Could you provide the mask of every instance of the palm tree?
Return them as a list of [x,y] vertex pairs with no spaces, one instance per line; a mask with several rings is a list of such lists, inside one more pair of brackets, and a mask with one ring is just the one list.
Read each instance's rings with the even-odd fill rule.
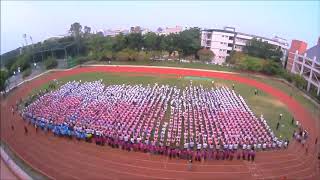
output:
[[82,27],[80,24],[81,23],[76,22],[72,24],[69,31],[75,39],[75,40],[77,44],[77,53],[79,56],[80,40],[80,39]]
[[91,28],[87,26],[84,26],[84,35],[87,36],[91,33]]

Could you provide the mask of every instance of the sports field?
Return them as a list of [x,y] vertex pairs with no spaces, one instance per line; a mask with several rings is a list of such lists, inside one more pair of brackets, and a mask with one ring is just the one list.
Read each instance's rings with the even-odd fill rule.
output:
[[[190,80],[195,85],[201,85],[205,87],[220,86],[228,86],[231,90],[233,83],[235,87],[235,91],[241,95],[246,101],[249,106],[253,111],[258,118],[262,114],[278,138],[283,139],[291,139],[295,126],[291,124],[292,116],[285,105],[278,100],[262,91],[258,91],[258,95],[254,95],[254,88],[244,84],[234,81],[220,79],[191,76],[165,75],[159,75],[144,73],[118,73],[96,72],[92,72],[90,73],[83,73],[69,76],[59,79],[60,85],[64,84],[69,81],[77,80],[81,80],[83,82],[88,81],[92,81],[102,79],[106,85],[121,84],[140,84],[144,85],[157,83],[160,84],[167,84],[173,86],[181,87],[185,87],[190,84]],[[48,83],[43,85],[40,89],[35,89],[34,92],[44,89],[48,88],[50,83]],[[283,114],[283,119],[279,121],[279,114]],[[278,130],[276,130],[276,126],[278,122],[280,122],[280,126]]]
[[[286,91],[252,79],[229,73],[173,68],[118,66],[93,66],[49,73],[22,85],[1,101],[1,124],[2,140],[15,150],[16,154],[31,166],[52,179],[105,179],[107,174],[109,179],[157,179],[202,179],[210,179],[214,177],[218,179],[280,179],[284,177],[291,179],[315,179],[319,176],[316,155],[318,151],[313,144],[319,130],[309,109],[304,107],[300,101],[294,96],[290,97]],[[10,107],[14,105],[19,99],[46,87],[55,79],[65,82],[74,79],[82,79],[82,81],[91,81],[102,78],[106,84],[144,84],[156,82],[161,83],[173,83],[179,86],[189,85],[191,79],[194,84],[201,84],[205,86],[212,86],[211,78],[215,78],[215,86],[224,85],[231,87],[235,83],[235,90],[242,95],[251,109],[259,115],[259,108],[256,110],[254,105],[259,102],[270,103],[260,111],[268,109],[272,115],[271,104],[281,107],[281,103],[275,105],[275,100],[283,103],[294,116],[300,119],[302,124],[310,133],[309,154],[305,154],[305,147],[291,139],[288,149],[282,150],[257,152],[257,159],[252,163],[245,160],[235,161],[206,161],[194,164],[193,171],[188,171],[186,161],[178,159],[171,159],[151,155],[147,153],[134,152],[130,153],[109,147],[98,147],[89,143],[62,138],[58,138],[43,132],[35,132],[33,127],[27,125],[30,130],[28,135],[24,135],[23,128],[26,124],[18,114],[13,114]],[[259,88],[259,95],[255,97],[253,88]],[[15,125],[12,131],[10,125]],[[264,117],[268,119],[266,111]],[[267,95],[261,92],[263,91],[269,94]],[[277,113],[275,119],[279,118]]]

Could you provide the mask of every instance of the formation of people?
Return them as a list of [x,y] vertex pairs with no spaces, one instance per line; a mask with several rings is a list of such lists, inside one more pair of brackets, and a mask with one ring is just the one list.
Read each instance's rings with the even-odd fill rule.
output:
[[128,150],[148,152],[156,154],[164,154],[170,157],[201,159],[233,159],[233,157],[245,159],[254,159],[255,151],[287,147],[287,142],[279,139],[275,136],[263,117],[257,118],[240,95],[225,87],[208,89],[201,86],[195,86],[191,84],[183,89],[174,86],[153,84],[145,86],[141,85],[115,85],[105,86],[101,81],[87,82],[75,81],[64,84],[59,89],[44,94],[25,108],[22,113],[23,119],[46,131],[50,131],[59,136],[73,137],[89,141],[93,139],[98,144],[102,145],[107,144],[113,147]]

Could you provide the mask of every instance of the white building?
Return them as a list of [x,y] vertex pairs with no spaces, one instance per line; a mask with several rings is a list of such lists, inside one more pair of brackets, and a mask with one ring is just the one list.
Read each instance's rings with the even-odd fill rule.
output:
[[291,69],[291,73],[299,74],[304,77],[307,82],[308,82],[307,87],[307,91],[310,91],[311,88],[315,89],[317,93],[317,95],[320,95],[320,39],[319,37],[317,45],[309,49],[302,55],[298,54],[298,50],[294,53],[291,52],[289,53],[294,55],[293,65]]
[[116,29],[107,29],[103,31],[104,36],[109,36],[113,37],[121,33],[124,34],[128,34],[129,32],[129,30],[120,28]]
[[231,27],[226,27],[223,29],[208,29],[202,30],[201,37],[201,46],[209,48],[214,52],[215,56],[212,62],[216,64],[220,64],[224,63],[232,50],[238,51],[242,51],[244,47],[248,41],[254,38],[261,39],[263,41],[281,48],[283,52],[284,56],[281,60],[284,62],[289,46],[287,40],[280,38],[276,36],[275,38],[271,39],[259,36],[247,34],[235,31],[235,28]]
[[160,35],[166,35],[164,36],[171,34],[177,34],[181,32],[182,30],[183,32],[183,27],[182,26],[178,26],[174,27],[167,27],[163,30],[162,28],[160,32],[158,27],[157,33]]

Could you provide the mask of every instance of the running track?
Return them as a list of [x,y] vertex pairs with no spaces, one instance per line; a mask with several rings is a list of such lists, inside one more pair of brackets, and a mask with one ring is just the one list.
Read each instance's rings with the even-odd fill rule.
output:
[[[176,68],[129,66],[93,66],[89,67],[76,68],[71,70],[49,73],[34,80],[23,84],[6,98],[1,100],[1,139],[8,143],[15,152],[28,163],[41,172],[54,179],[244,179],[279,179],[285,176],[289,179],[316,179],[319,177],[318,160],[316,159],[317,149],[314,145],[315,136],[318,136],[319,130],[315,123],[316,119],[296,101],[281,91],[263,83],[251,79],[228,73]],[[124,72],[166,74],[172,74],[186,76],[212,77],[233,80],[250,85],[268,93],[282,101],[300,122],[307,128],[311,135],[309,142],[309,153],[305,155],[305,149],[299,144],[292,141],[288,149],[286,150],[262,152],[257,153],[257,157],[255,162],[240,161],[236,160],[230,161],[214,161],[199,163],[194,163],[192,171],[187,171],[187,163],[183,160],[169,160],[164,156],[157,156],[136,152],[126,152],[118,149],[114,149],[105,146],[101,147],[93,144],[55,137],[51,134],[46,134],[42,132],[35,133],[34,129],[30,127],[28,136],[25,136],[23,130],[24,123],[19,116],[11,113],[11,107],[20,97],[24,97],[35,88],[51,80],[83,72]],[[11,130],[11,124],[14,124],[14,131]]]

